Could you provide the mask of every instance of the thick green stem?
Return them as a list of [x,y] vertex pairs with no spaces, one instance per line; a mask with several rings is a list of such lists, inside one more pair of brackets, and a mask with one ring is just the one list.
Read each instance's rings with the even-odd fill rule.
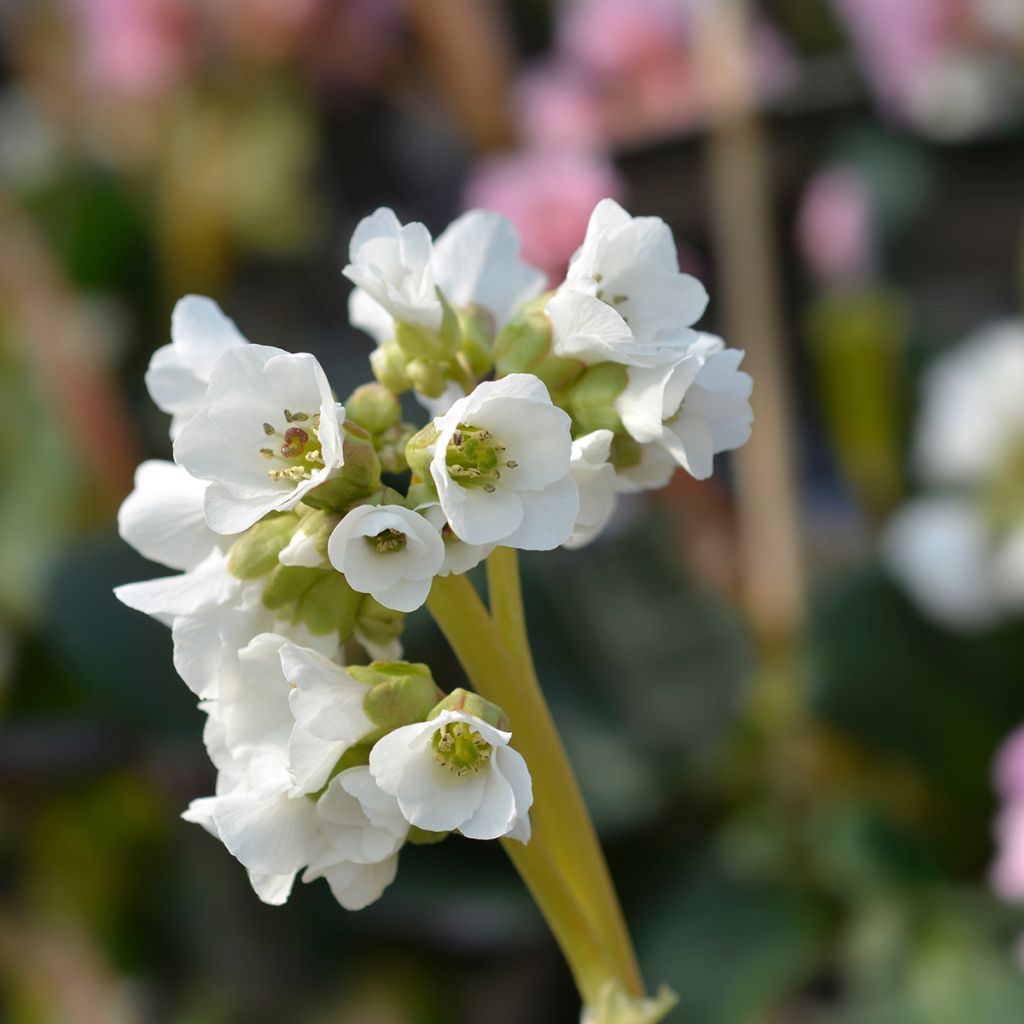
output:
[[585,905],[600,932],[615,952],[628,990],[637,995],[643,994],[643,982],[615,889],[594,827],[536,676],[526,625],[516,549],[499,547],[487,558],[488,592],[492,616],[502,638],[519,665],[521,687],[531,696],[535,714],[543,723],[544,732],[553,738],[551,758],[554,780],[561,794],[560,812],[552,840],[558,862],[572,866],[588,899]]
[[469,581],[463,576],[436,577],[427,605],[473,684],[481,695],[501,705],[511,721],[517,748],[527,760],[534,781],[535,799],[532,815],[538,834],[544,838],[538,845],[573,897],[573,904],[589,923],[590,945],[604,949],[604,980],[613,979],[634,995],[642,994],[642,981],[597,839],[551,716],[527,659],[525,624],[513,635],[514,618],[523,621],[516,573],[514,598],[505,585],[497,605],[510,637],[504,638]]

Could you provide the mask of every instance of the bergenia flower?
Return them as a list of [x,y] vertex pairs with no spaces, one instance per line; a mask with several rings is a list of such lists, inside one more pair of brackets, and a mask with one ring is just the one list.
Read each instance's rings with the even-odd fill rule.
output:
[[433,578],[440,570],[444,557],[444,545],[437,530],[423,517],[400,505],[363,506],[351,510],[334,529],[328,542],[328,555],[332,565],[343,574],[351,587],[358,592],[371,594],[380,604],[397,611],[410,612],[420,607],[428,596]]
[[657,217],[633,217],[613,200],[605,198],[593,210],[584,242],[570,263],[565,282],[545,307],[552,324],[554,354],[591,364],[606,361],[639,367],[652,367],[676,361],[694,341],[697,334],[688,328],[702,316],[709,297],[697,278],[680,272],[677,250],[668,225]]
[[617,500],[615,468],[608,462],[613,435],[611,431],[603,429],[587,434],[573,441],[571,453],[570,472],[579,489],[580,505],[576,523],[572,533],[563,546],[570,549],[580,548],[590,543],[600,534],[613,514]]
[[630,368],[627,386],[615,403],[628,433],[641,444],[657,443],[667,451],[679,465],[697,479],[704,479],[712,475],[714,454],[741,447],[749,439],[752,423],[752,413],[749,401],[753,382],[749,375],[738,369],[744,353],[734,349],[726,349],[723,340],[712,335],[700,334],[685,355],[676,363],[647,369]]
[[397,728],[377,742],[371,751],[369,771],[379,788],[396,799],[406,821],[428,831],[458,831],[472,839],[493,839],[508,835],[526,842],[529,837],[529,809],[532,804],[532,787],[529,773],[522,756],[508,745],[512,736],[474,716],[458,711],[444,711],[431,720]]
[[269,346],[248,345],[225,351],[214,368],[202,409],[183,427],[174,444],[175,460],[194,476],[210,482],[205,495],[206,519],[217,533],[242,532],[270,511],[291,509],[309,493],[339,470],[343,462],[342,424],[345,410],[335,402],[324,372],[313,355],[294,355]]
[[203,296],[189,295],[176,302],[171,319],[171,343],[161,347],[153,354],[145,379],[151,397],[159,408],[172,416],[170,431],[172,439],[177,436],[184,424],[202,407],[213,368],[222,354],[230,349],[249,344],[232,320],[225,315],[214,301]]
[[453,404],[448,412],[433,423],[439,434],[433,444],[430,471],[443,511],[455,534],[470,545],[498,544],[533,550],[549,550],[563,543],[572,532],[580,506],[577,487],[569,472],[571,452],[570,419],[564,411],[553,405],[544,383],[530,374],[511,374],[499,380],[481,383],[471,394]]
[[469,211],[455,221],[434,241],[421,223],[402,225],[390,209],[380,209],[359,223],[350,246],[350,262],[342,272],[357,285],[350,299],[350,320],[381,342],[393,335],[393,319],[435,330],[441,327],[443,308],[436,289],[440,290],[449,304],[458,310],[470,306],[486,309],[498,329],[519,306],[540,294],[545,284],[545,274],[523,262],[519,255],[519,241],[514,228],[504,217],[482,210]]
[[212,531],[205,521],[204,501],[207,484],[191,476],[184,468],[163,460],[147,460],[139,465],[135,473],[133,490],[123,502],[118,513],[119,536],[146,558],[174,569],[187,570],[195,568],[215,550],[225,547],[234,538],[226,538]]

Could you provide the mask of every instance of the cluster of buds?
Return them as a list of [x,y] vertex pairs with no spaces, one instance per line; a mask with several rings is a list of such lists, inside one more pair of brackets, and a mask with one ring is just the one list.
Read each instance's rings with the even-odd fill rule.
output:
[[[156,351],[146,378],[151,396],[171,417],[174,462],[144,462],[119,515],[121,534],[142,553],[177,574],[117,588],[121,601],[171,626],[175,666],[208,717],[204,738],[218,774],[215,795],[195,801],[184,816],[207,827],[244,866],[260,898],[284,902],[299,870],[307,880],[324,876],[341,905],[356,909],[377,898],[394,876],[400,846],[457,833],[472,839],[530,840],[531,776],[500,708],[460,689],[444,696],[426,666],[401,661],[404,618],[427,602],[436,578],[468,572],[499,546],[535,550],[582,546],[597,538],[613,514],[617,493],[664,486],[677,464],[699,478],[711,473],[713,454],[743,444],[750,430],[750,378],[737,368],[742,354],[691,328],[707,301],[701,285],[679,271],[669,228],[655,218],[634,218],[609,199],[599,204],[565,282],[549,292],[542,273],[522,261],[512,225],[497,215],[472,210],[434,241],[422,224],[401,225],[391,210],[379,210],[356,228],[345,273],[355,284],[349,311],[379,342],[370,362],[376,377],[339,404],[314,356],[249,343],[210,299],[186,296],[173,311],[171,343]],[[411,388],[432,417],[423,428],[403,421],[398,395]]]

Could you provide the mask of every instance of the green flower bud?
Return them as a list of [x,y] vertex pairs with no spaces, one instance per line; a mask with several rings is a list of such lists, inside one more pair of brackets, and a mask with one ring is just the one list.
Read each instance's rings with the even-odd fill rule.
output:
[[405,371],[406,357],[402,350],[394,340],[382,342],[372,353],[369,358],[372,370],[377,380],[397,395],[411,388],[411,384]]
[[525,306],[506,323],[494,343],[493,352],[496,371],[501,376],[516,372],[534,372],[534,368],[549,355],[552,339],[551,323],[543,310],[552,293],[548,293]]
[[396,395],[390,389],[379,383],[368,383],[357,388],[344,404],[347,417],[362,427],[371,435],[379,434],[391,427],[398,424],[401,418],[401,407]]
[[493,356],[492,351],[495,334],[495,321],[492,313],[484,307],[477,305],[471,305],[464,308],[459,314],[461,337],[460,353],[464,358],[468,368],[474,377],[484,377],[493,366]]
[[277,611],[285,609],[299,601],[306,592],[327,570],[316,568],[278,565],[269,575],[263,589],[262,602],[269,610]]
[[367,666],[350,665],[347,670],[352,677],[370,688],[362,703],[368,719],[381,729],[381,735],[408,724],[424,721],[441,692],[436,685],[427,665],[400,661],[392,662],[376,661]]
[[315,489],[304,497],[305,503],[311,507],[338,511],[360,498],[367,496],[380,488],[381,465],[369,433],[355,422],[346,419],[344,423],[344,463],[340,473]]
[[450,309],[445,309],[440,330],[432,330],[423,326],[402,321],[395,321],[395,341],[408,360],[419,359],[430,361],[445,361],[453,355],[458,346],[458,319]]
[[325,635],[337,632],[341,641],[345,640],[353,631],[359,609],[364,596],[352,590],[342,574],[332,570],[316,570],[321,573],[320,578],[314,581],[297,602],[298,619],[305,623],[310,632],[317,635]]
[[582,433],[586,433],[599,429],[608,429],[618,433],[622,433],[622,425],[614,404],[629,382],[626,367],[615,363],[605,362],[589,367],[568,391],[567,396],[570,411]]
[[418,429],[415,425],[407,423],[397,423],[374,437],[383,472],[397,475],[406,471],[408,467],[405,457],[405,448]]
[[341,514],[325,509],[309,509],[302,519],[299,529],[308,536],[314,539],[317,552],[327,561],[327,546],[330,535],[342,518]]
[[441,364],[421,358],[414,358],[409,360],[406,366],[406,373],[414,389],[418,392],[428,397],[438,397],[444,392],[446,384],[445,367]]
[[406,446],[405,453],[406,461],[414,476],[420,480],[430,480],[430,464],[434,455],[428,448],[437,440],[438,432],[431,422],[423,428],[412,437]]
[[430,710],[427,719],[433,719],[445,711],[457,711],[474,716],[502,730],[508,730],[508,720],[502,708],[486,700],[476,693],[458,687],[450,693]]
[[357,634],[371,643],[381,646],[387,644],[401,636],[404,626],[404,613],[386,608],[367,594],[359,606],[354,627]]
[[426,479],[418,480],[409,486],[406,498],[407,505],[414,510],[425,504],[438,502],[438,492],[432,478],[428,475]]
[[240,579],[254,579],[271,572],[278,563],[278,554],[288,543],[300,522],[299,516],[292,512],[284,513],[270,513],[251,527],[232,545],[228,560],[228,568],[232,575]]

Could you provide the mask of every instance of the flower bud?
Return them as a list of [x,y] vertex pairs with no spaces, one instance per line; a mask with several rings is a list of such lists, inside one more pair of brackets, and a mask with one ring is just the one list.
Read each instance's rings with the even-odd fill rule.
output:
[[371,435],[380,434],[400,421],[401,417],[400,403],[393,391],[379,383],[369,383],[358,387],[344,403],[347,417],[361,426]]
[[306,495],[305,502],[312,507],[339,511],[358,499],[368,496],[380,487],[381,466],[371,437],[365,429],[351,420],[346,419],[344,423],[344,463],[340,473]]
[[406,461],[415,478],[425,481],[430,479],[430,466],[433,456],[430,446],[436,441],[438,434],[436,427],[431,422],[415,434],[406,445],[405,454]]
[[426,718],[431,719],[446,711],[459,711],[476,717],[502,730],[508,730],[508,721],[502,708],[486,700],[476,693],[458,687],[432,708]]
[[425,396],[437,398],[445,391],[446,381],[444,366],[436,362],[421,358],[413,358],[406,364],[406,373],[414,389]]
[[383,606],[369,595],[364,595],[356,616],[355,630],[360,637],[378,646],[384,646],[396,640],[401,636],[404,626],[404,614]]
[[272,571],[278,563],[278,555],[291,538],[300,521],[299,516],[294,513],[271,513],[248,529],[232,546],[229,554],[228,568],[232,575],[240,579],[255,579]]
[[364,596],[352,590],[341,574],[329,568],[325,569],[278,565],[269,575],[262,596],[263,606],[278,613],[278,617],[305,623],[312,634],[325,635],[337,631],[342,642],[352,633]]
[[495,334],[495,322],[493,314],[485,307],[474,304],[466,307],[458,314],[461,336],[460,352],[463,356],[468,367],[474,377],[484,377],[493,366],[493,356],[492,351]]
[[622,424],[614,404],[627,385],[628,377],[627,368],[617,363],[605,362],[589,367],[567,393],[568,410],[573,416],[581,432],[586,433],[600,429],[609,429],[616,433],[622,433]]
[[498,376],[519,372],[532,373],[544,382],[551,392],[559,391],[569,386],[584,371],[584,364],[577,360],[556,356],[551,353],[552,327],[544,308],[551,296],[550,292],[528,304],[505,325],[494,344],[494,361]]
[[453,351],[443,337],[440,331],[434,331],[416,324],[396,320],[395,327],[395,341],[404,355],[408,360],[419,359],[429,361],[448,359]]
[[382,730],[382,734],[412,723],[424,721],[440,694],[427,665],[396,661],[391,662],[375,661],[367,666],[349,666],[347,670],[351,676],[370,688],[363,702],[363,707],[369,719]]
[[372,370],[378,381],[394,393],[399,394],[409,389],[411,384],[405,371],[406,358],[401,349],[395,341],[391,340],[382,343],[371,353],[369,358]]
[[416,426],[408,423],[396,423],[374,438],[382,468],[384,472],[396,475],[405,472],[408,468],[405,456],[405,450],[408,443],[416,432]]

